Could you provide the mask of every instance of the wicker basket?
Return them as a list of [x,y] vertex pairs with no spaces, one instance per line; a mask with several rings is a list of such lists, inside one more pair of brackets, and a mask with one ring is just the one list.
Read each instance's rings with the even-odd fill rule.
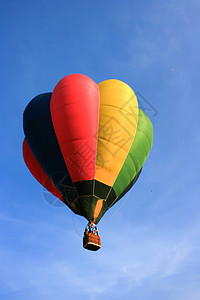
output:
[[100,236],[91,232],[90,232],[86,234],[85,234],[83,238],[83,246],[84,248],[89,250],[96,251],[101,248],[101,245]]

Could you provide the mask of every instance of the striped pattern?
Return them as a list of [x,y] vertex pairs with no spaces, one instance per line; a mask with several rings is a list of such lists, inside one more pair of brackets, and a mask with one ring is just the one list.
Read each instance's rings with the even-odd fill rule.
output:
[[106,211],[115,203],[131,188],[138,178],[144,163],[151,149],[153,140],[153,130],[151,122],[145,113],[138,108],[137,99],[132,89],[126,84],[118,80],[107,80],[97,85],[94,81],[85,75],[73,74],[64,78],[58,83],[53,92],[39,95],[32,100],[25,109],[23,123],[26,138],[23,147],[24,159],[33,176],[46,188],[53,194],[66,203],[74,212],[83,216],[89,221],[97,224]]

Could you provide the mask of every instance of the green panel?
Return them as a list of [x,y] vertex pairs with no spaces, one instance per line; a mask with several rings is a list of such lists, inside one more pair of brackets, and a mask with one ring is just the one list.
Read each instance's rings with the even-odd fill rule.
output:
[[152,146],[153,140],[153,129],[152,124],[150,120],[146,114],[139,108],[139,116],[137,129],[135,137],[125,161],[113,186],[115,192],[117,197],[122,193],[140,170],[144,163],[147,158]]

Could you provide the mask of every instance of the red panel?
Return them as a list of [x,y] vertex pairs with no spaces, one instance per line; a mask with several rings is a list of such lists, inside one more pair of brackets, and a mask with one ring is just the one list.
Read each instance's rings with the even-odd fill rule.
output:
[[23,146],[23,154],[24,160],[27,166],[31,173],[39,183],[43,186],[51,193],[58,198],[63,202],[62,195],[54,185],[46,174],[40,166],[39,164],[35,158],[28,144],[26,139],[24,139]]
[[99,89],[97,84],[93,80],[86,76],[81,74],[74,74],[65,77],[58,83],[53,92],[51,99],[51,111],[52,119],[57,138],[64,158],[71,177],[74,182],[94,179],[96,158],[97,141],[99,106]]

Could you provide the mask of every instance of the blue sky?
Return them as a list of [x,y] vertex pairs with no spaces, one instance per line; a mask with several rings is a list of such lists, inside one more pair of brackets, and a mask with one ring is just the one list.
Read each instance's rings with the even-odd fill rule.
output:
[[[199,130],[200,88],[199,83],[200,71],[200,21],[199,17],[200,3],[194,0],[168,1],[87,1],[24,1],[0,1],[0,12],[1,54],[0,58],[1,72],[0,86],[1,90],[1,145],[0,150],[1,164],[0,187],[0,299],[13,300],[95,299],[180,300],[200,300],[200,220],[199,157],[200,141]],[[52,90],[61,78],[71,73],[82,73],[88,75],[97,83],[106,79],[115,78],[127,82],[135,91],[139,91],[158,112],[155,117],[152,110],[146,111],[151,119],[154,127],[154,142],[152,150],[145,164],[141,177],[123,202],[117,204],[107,213],[99,224],[99,230],[102,242],[102,249],[95,253],[83,249],[81,236],[86,222],[83,218],[73,215],[67,208],[51,206],[45,201],[41,187],[28,171],[23,161],[21,148],[23,139],[22,119],[23,111],[27,104],[35,95]]]

